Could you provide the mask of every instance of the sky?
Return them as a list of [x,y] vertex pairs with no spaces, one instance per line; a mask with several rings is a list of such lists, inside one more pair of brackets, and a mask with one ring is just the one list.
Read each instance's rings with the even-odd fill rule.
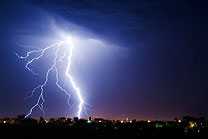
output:
[[[42,79],[42,77],[35,77],[24,68],[24,62],[18,59],[15,53],[25,54],[28,50],[39,48],[51,41],[55,40],[56,32],[50,29],[51,21],[55,21],[56,25],[65,28],[62,30],[77,32],[85,37],[93,37],[106,43],[104,48],[85,46],[81,48],[77,47],[75,56],[73,62],[73,74],[83,91],[83,94],[87,103],[85,116],[89,116],[119,119],[127,117],[141,119],[172,119],[175,117],[181,117],[185,115],[202,116],[208,116],[207,104],[208,92],[208,57],[206,53],[208,52],[207,43],[208,29],[207,25],[208,21],[207,16],[206,3],[201,1],[189,0],[174,0],[170,1],[162,0],[105,0],[101,1],[93,0],[19,0],[15,1],[9,0],[2,0],[0,3],[0,66],[0,117],[13,116],[26,113],[34,102],[32,99],[24,99],[30,92]],[[54,76],[52,75],[49,82],[46,95],[47,101],[45,107],[47,113],[46,117],[62,117],[68,107],[65,103],[66,99],[57,89],[53,84]],[[45,67],[49,61],[45,60],[39,64],[33,67],[40,72],[45,72]],[[36,110],[32,116],[41,116],[41,112]]]

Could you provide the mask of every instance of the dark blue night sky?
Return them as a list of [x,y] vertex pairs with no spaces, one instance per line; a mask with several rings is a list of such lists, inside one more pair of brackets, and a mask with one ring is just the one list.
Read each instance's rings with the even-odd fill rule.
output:
[[[95,51],[92,57],[83,60],[84,54],[79,59],[84,63],[75,62],[76,71],[75,74],[82,87],[86,92],[85,96],[89,107],[87,116],[91,115],[108,118],[122,118],[126,117],[142,119],[173,119],[174,117],[186,115],[203,116],[207,116],[208,112],[207,106],[208,90],[208,63],[207,48],[208,24],[206,4],[200,1],[190,0],[174,0],[170,1],[164,0],[105,0],[101,1],[95,0],[16,0],[18,1],[9,0],[0,0],[0,59],[0,116],[14,116],[20,114],[26,113],[32,102],[24,99],[27,94],[37,83],[35,80],[42,80],[38,77],[35,77],[30,73],[24,69],[24,62],[18,60],[14,53],[25,53],[28,48],[19,47],[20,43],[24,42],[28,45],[32,45],[31,36],[35,36],[35,43],[40,44],[44,37],[51,33],[48,27],[48,18],[51,17],[69,22],[89,30],[91,33],[116,46],[115,48],[111,47],[102,51]],[[46,109],[48,117],[54,117],[63,116],[66,108],[64,97],[59,94],[51,82],[48,89]],[[40,116],[41,112],[36,112],[33,116]],[[44,70],[44,66],[38,68]],[[37,38],[41,38],[39,43]],[[89,53],[86,49],[84,52]]]

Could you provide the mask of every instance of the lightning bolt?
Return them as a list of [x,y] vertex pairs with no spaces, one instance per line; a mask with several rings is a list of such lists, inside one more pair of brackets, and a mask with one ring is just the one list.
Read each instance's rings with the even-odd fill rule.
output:
[[84,101],[81,94],[80,89],[76,84],[74,80],[73,79],[73,78],[70,73],[70,69],[72,60],[74,45],[72,41],[71,42],[71,38],[69,38],[69,42],[71,45],[69,54],[68,59],[68,63],[67,68],[65,74],[69,79],[71,83],[71,84],[75,91],[80,103],[79,104],[77,115],[78,118],[82,117],[81,116],[82,109],[84,102]]
[[[44,90],[47,85],[49,79],[50,73],[55,72],[56,77],[56,81],[55,83],[59,90],[63,92],[67,97],[67,101],[68,105],[70,105],[70,101],[71,95],[60,83],[59,78],[58,62],[63,62],[66,57],[67,59],[67,66],[65,71],[64,74],[67,78],[71,84],[72,87],[75,93],[78,98],[79,102],[77,113],[77,117],[80,118],[82,113],[84,103],[85,103],[81,93],[80,89],[76,83],[75,82],[71,74],[71,67],[72,63],[73,51],[75,46],[72,41],[70,37],[65,41],[61,41],[57,43],[55,43],[45,48],[37,50],[34,50],[27,52],[25,56],[20,56],[20,55],[16,53],[17,57],[20,59],[26,60],[25,68],[33,74],[36,75],[38,74],[35,72],[30,68],[32,64],[36,61],[38,61],[45,56],[48,52],[48,50],[53,50],[55,56],[54,57],[52,65],[49,67],[45,75],[45,78],[43,82],[35,87],[32,91],[30,97],[32,97],[35,93],[39,93],[38,98],[35,104],[31,107],[29,111],[26,115],[25,118],[26,118],[32,115],[33,111],[37,108],[39,108],[43,113],[45,115],[44,107],[45,99],[45,90]],[[64,51],[63,55],[60,53],[63,49]],[[66,52],[64,50],[69,50]],[[68,47],[67,45],[71,45],[69,46]],[[67,47],[67,49],[66,49],[66,45]]]

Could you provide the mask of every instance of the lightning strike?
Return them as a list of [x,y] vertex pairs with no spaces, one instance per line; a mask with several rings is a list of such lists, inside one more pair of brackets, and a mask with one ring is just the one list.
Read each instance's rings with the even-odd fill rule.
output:
[[[20,56],[20,55],[16,53],[17,57],[20,59],[26,60],[25,68],[33,74],[38,76],[38,74],[31,69],[31,65],[36,61],[38,61],[45,56],[48,52],[48,50],[53,50],[55,56],[54,56],[52,65],[49,67],[45,75],[45,78],[43,82],[35,87],[32,91],[30,97],[34,97],[32,96],[36,93],[39,93],[36,102],[30,109],[28,113],[26,114],[25,118],[26,118],[32,115],[33,111],[38,108],[42,111],[45,116],[44,106],[45,100],[45,90],[44,90],[47,85],[49,79],[50,73],[55,72],[56,81],[55,83],[58,89],[64,93],[67,97],[67,102],[70,107],[70,103],[71,93],[60,84],[59,78],[60,74],[58,69],[59,65],[60,62],[64,62],[64,59],[67,59],[66,68],[64,72],[64,74],[67,78],[71,85],[79,101],[78,109],[76,115],[79,119],[82,115],[82,112],[84,103],[85,103],[81,93],[80,89],[76,83],[75,82],[71,74],[71,67],[72,63],[73,51],[75,46],[71,37],[67,37],[64,41],[61,41],[57,43],[55,43],[45,48],[37,50],[34,50],[27,52],[25,56]],[[64,53],[61,53],[63,49]],[[68,51],[66,53],[65,49],[66,50]]]
[[81,94],[80,89],[75,83],[75,80],[74,82],[73,78],[70,73],[70,69],[72,60],[74,45],[71,39],[72,38],[67,38],[69,39],[68,41],[71,45],[69,54],[68,59],[68,63],[66,73],[65,72],[66,76],[70,79],[71,84],[75,91],[80,103],[79,104],[77,115],[78,119],[79,117],[80,119],[82,110],[84,102],[84,101]]

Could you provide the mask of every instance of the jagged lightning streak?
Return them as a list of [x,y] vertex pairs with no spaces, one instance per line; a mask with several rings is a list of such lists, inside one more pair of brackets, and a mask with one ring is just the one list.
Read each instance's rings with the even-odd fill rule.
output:
[[[40,90],[39,93],[40,93],[36,102],[30,109],[25,118],[29,117],[31,115],[35,108],[39,108],[44,114],[44,101],[45,103],[44,94],[45,94],[44,89],[46,86],[48,82],[48,78],[51,72],[54,71],[56,74],[56,86],[63,92],[64,92],[68,99],[67,98],[68,105],[70,105],[69,101],[71,96],[71,94],[64,88],[59,84],[59,79],[58,64],[59,62],[63,62],[65,57],[67,57],[67,67],[65,73],[65,75],[69,80],[79,100],[79,104],[77,113],[77,117],[80,118],[81,116],[82,111],[84,103],[84,100],[81,94],[80,88],[77,86],[71,74],[70,74],[72,59],[73,54],[74,44],[71,38],[68,37],[65,41],[61,41],[45,48],[44,49],[34,50],[27,52],[26,56],[21,56],[17,54],[16,55],[21,59],[25,59],[27,62],[25,66],[25,68],[34,74],[37,75],[30,67],[31,64],[36,61],[41,59],[46,54],[49,49],[55,49],[55,58],[53,59],[53,63],[49,68],[46,73],[44,82],[41,84],[40,84],[33,89],[32,92],[31,96],[32,96],[39,90]],[[67,45],[68,51],[68,56],[65,51],[64,54],[60,56],[59,55],[59,54],[63,47],[66,47]],[[37,54],[37,56],[33,56],[33,54]],[[33,57],[29,60],[26,60],[30,58],[31,57]]]
[[79,104],[78,108],[77,117],[80,118],[81,116],[82,109],[83,107],[84,101],[81,94],[80,89],[75,83],[75,80],[74,82],[73,78],[70,73],[70,69],[72,60],[74,45],[73,40],[72,42],[71,38],[68,38],[68,41],[67,41],[70,45],[71,46],[69,50],[68,62],[67,69],[65,74],[70,80],[71,84],[74,89],[79,100]]

